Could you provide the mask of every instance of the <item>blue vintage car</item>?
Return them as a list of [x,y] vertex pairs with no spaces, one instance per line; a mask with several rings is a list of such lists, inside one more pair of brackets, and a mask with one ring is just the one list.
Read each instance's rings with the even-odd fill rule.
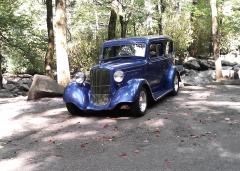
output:
[[97,111],[119,109],[129,110],[132,114],[140,116],[144,115],[150,102],[155,101],[168,94],[176,95],[178,93],[179,87],[180,76],[173,63],[174,49],[172,39],[166,36],[150,36],[146,37],[141,37],[112,40],[104,42],[101,51],[100,61],[99,64],[93,67],[90,72],[90,81],[86,81],[86,77],[84,73],[77,73],[75,77],[75,81],[69,84],[64,91],[64,99],[68,111],[72,114],[80,114],[85,111]]

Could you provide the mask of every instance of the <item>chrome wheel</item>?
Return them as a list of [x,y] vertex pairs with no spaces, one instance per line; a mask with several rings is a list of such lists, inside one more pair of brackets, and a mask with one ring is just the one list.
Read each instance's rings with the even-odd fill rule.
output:
[[140,93],[139,98],[139,104],[140,110],[141,112],[145,112],[145,111],[147,107],[147,97],[146,92],[142,90]]
[[179,87],[179,80],[177,74],[174,79],[174,88],[176,92],[178,91]]

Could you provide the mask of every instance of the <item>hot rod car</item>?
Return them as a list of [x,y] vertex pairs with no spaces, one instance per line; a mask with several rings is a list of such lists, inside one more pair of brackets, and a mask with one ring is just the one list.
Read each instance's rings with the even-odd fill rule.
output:
[[176,95],[178,93],[179,87],[180,76],[173,62],[174,52],[173,42],[171,38],[162,35],[160,36],[153,36],[129,38],[113,40],[104,42],[101,51],[100,60],[99,64],[93,67],[90,72],[90,81],[86,81],[86,77],[84,73],[80,72],[75,74],[75,81],[69,84],[64,91],[64,100],[69,113],[74,114],[80,114],[85,111],[95,111],[110,110],[118,108],[121,109],[129,110],[132,114],[140,116],[145,114],[147,107],[151,101],[155,101],[168,94]]

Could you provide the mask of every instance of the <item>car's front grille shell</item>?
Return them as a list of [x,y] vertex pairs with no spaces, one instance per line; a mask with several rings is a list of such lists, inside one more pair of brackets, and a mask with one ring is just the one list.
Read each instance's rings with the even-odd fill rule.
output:
[[93,69],[90,74],[91,92],[91,98],[94,104],[99,105],[106,105],[109,101],[111,88],[110,83],[110,74],[109,70],[105,69],[96,68],[98,69]]

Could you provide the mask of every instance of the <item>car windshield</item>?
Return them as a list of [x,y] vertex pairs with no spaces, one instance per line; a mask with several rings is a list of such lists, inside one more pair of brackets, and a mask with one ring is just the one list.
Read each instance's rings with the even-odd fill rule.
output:
[[105,59],[121,57],[128,57],[132,56],[143,57],[145,56],[145,53],[146,45],[142,43],[135,43],[133,44],[122,45],[107,47],[105,47],[103,51],[103,58]]

